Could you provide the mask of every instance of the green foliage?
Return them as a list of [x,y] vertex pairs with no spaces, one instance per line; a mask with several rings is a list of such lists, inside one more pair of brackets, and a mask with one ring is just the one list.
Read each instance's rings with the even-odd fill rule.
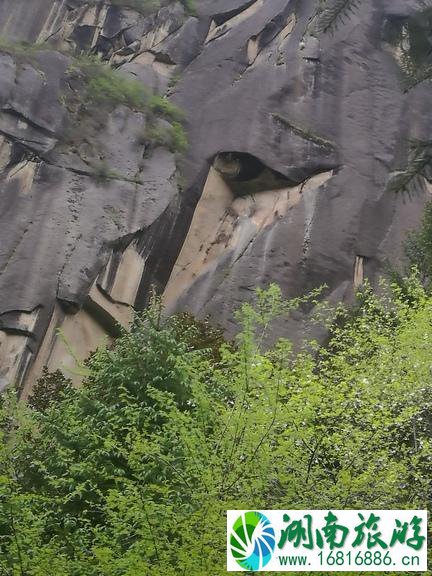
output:
[[[147,125],[137,133],[137,141],[142,144],[150,143],[157,145],[164,146],[170,150],[181,154],[185,153],[188,147],[188,142],[186,133],[181,122],[184,117],[182,111],[168,100],[157,95],[152,95],[148,100]],[[171,124],[165,124],[156,120],[161,117]]]
[[399,32],[398,47],[401,55],[399,61],[403,75],[403,85],[406,92],[421,83],[432,79],[432,45],[430,37],[430,28],[432,24],[432,3],[428,0],[419,2],[417,11],[409,17],[405,24],[401,24]]
[[158,95],[152,95],[149,99],[149,109],[153,114],[175,122],[179,122],[184,119],[184,115],[182,111],[168,100]]
[[130,77],[104,63],[95,57],[82,56],[75,60],[69,71],[70,75],[84,84],[78,93],[78,107],[75,103],[76,113],[85,112],[98,116],[103,115],[112,110],[117,106],[123,105],[137,111],[144,112],[152,118],[161,117],[171,121],[178,122],[183,119],[183,115],[179,108],[161,96],[152,94],[141,82]]
[[119,105],[123,105],[135,110],[147,113],[151,115],[162,117],[168,120],[179,122],[183,119],[183,114],[180,109],[169,101],[159,95],[151,94],[141,82],[125,75],[97,59],[90,57],[80,57],[72,69],[80,74],[85,83],[84,98],[84,105],[92,108],[97,107],[113,108]]
[[[118,179],[141,184],[139,177],[129,178],[113,170],[104,160],[104,146],[98,140],[98,133],[106,123],[108,115],[117,107],[121,105],[146,115],[150,127],[146,138],[179,153],[184,153],[187,148],[187,137],[181,123],[185,115],[172,103],[159,95],[152,94],[150,90],[139,81],[113,68],[94,56],[82,55],[73,59],[68,74],[73,89],[61,95],[60,100],[68,112],[64,134],[65,143],[73,147],[80,157],[89,167],[91,175],[100,183]],[[44,44],[11,43],[0,38],[0,51],[10,53],[14,58],[33,63],[34,55],[41,50],[48,49]],[[158,118],[166,119],[172,126],[162,128],[156,127]],[[84,143],[88,145],[83,155],[80,150]],[[149,6],[154,3],[143,1]],[[87,156],[90,148],[92,157]]]
[[70,379],[66,378],[59,370],[51,373],[44,367],[42,375],[37,381],[28,400],[29,406],[35,410],[42,412],[47,410],[52,403],[60,400],[66,391],[67,392],[70,388],[72,383]]
[[409,156],[407,166],[404,170],[399,171],[389,182],[388,189],[393,192],[401,192],[414,193],[419,190],[423,191],[425,184],[425,180],[432,181],[432,141],[411,140],[409,144]]
[[367,285],[361,293],[355,315],[339,309],[327,348],[309,353],[306,348],[294,357],[290,342],[281,339],[268,350],[262,350],[273,321],[310,302],[306,297],[285,303],[277,286],[257,292],[255,305],[244,304],[236,316],[242,327],[234,346],[223,343],[220,332],[213,333],[186,316],[165,318],[158,303],[137,319],[130,333],[124,332],[112,349],[100,349],[89,361],[89,374],[81,390],[72,390],[40,411],[31,410],[7,396],[0,411],[3,440],[0,451],[0,573],[7,575],[46,576],[200,576],[225,574],[225,510],[239,508],[382,508],[427,507],[431,492],[432,375],[430,369],[432,338],[432,301],[416,278],[410,278],[404,292],[395,287],[379,299]]
[[5,52],[10,54],[18,58],[28,58],[32,56],[38,52],[42,50],[47,50],[47,45],[40,43],[31,43],[22,41],[20,42],[12,42],[5,38],[0,37],[0,52]]
[[91,162],[92,174],[96,181],[102,183],[112,180],[117,179],[121,179],[121,175],[117,172],[112,170],[109,166],[107,162],[103,160]]
[[180,0],[184,7],[187,13],[192,14],[190,15],[195,15],[196,13],[197,8],[196,7],[196,0]]
[[362,0],[320,0],[320,2],[315,19],[315,30],[317,34],[323,34],[334,31],[338,25],[343,24],[355,10],[359,8]]
[[183,153],[187,150],[188,144],[187,137],[183,127],[179,122],[173,122],[171,125],[151,124],[137,134],[137,141],[142,144],[151,143],[165,147],[174,152]]
[[129,178],[123,175],[117,171],[111,169],[108,163],[103,159],[98,159],[100,160],[95,160],[88,163],[91,170],[91,176],[100,184],[104,184],[112,180],[121,180],[126,182],[130,182],[136,184],[142,184],[142,180],[137,175],[133,178]]
[[70,75],[80,78],[84,85],[81,96],[82,100],[82,105],[91,108],[101,107],[112,109],[119,105],[124,105],[139,111],[146,111],[148,108],[149,95],[144,86],[138,81],[130,78],[94,57],[82,56],[75,60],[70,70]]
[[222,348],[231,344],[225,341],[223,329],[212,324],[210,319],[207,317],[200,321],[195,319],[193,316],[187,313],[180,313],[177,317],[180,332],[186,335],[189,348],[193,350],[205,350],[214,362],[219,362],[222,357]]
[[[108,115],[118,106],[122,105],[138,112],[142,112],[147,118],[150,125],[155,126],[158,118],[163,118],[171,122],[171,126],[149,135],[161,144],[179,152],[185,152],[187,145],[187,138],[180,121],[183,117],[181,111],[173,104],[160,96],[152,94],[141,82],[123,74],[94,57],[82,56],[75,60],[69,71],[70,78],[79,84],[79,89],[70,94],[65,104],[69,111],[69,125],[67,131],[68,143],[75,146],[79,150],[80,145],[85,141],[95,149],[96,135],[105,123]],[[94,160],[81,158],[88,164],[92,174],[98,182],[102,183],[115,179],[120,179],[137,183],[141,183],[138,177],[134,179],[128,178],[112,170],[103,159],[104,155],[102,148]]]
[[405,243],[405,252],[411,267],[416,267],[420,273],[423,280],[428,280],[432,279],[432,202],[429,202],[426,206],[421,225],[418,230],[413,231],[409,234]]

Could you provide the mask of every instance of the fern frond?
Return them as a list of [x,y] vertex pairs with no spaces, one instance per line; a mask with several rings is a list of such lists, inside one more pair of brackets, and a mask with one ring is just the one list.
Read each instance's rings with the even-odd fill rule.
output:
[[424,189],[425,180],[432,183],[432,141],[412,140],[410,143],[410,150],[408,163],[405,169],[396,173],[389,183],[388,190],[396,193],[403,192],[411,193]]
[[324,4],[320,8],[316,16],[315,27],[316,34],[322,34],[334,31],[340,23],[344,23],[360,6],[362,0],[325,0]]

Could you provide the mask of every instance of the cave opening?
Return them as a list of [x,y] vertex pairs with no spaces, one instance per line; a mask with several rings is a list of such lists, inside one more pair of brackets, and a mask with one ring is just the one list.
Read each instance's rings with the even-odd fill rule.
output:
[[281,173],[269,167],[258,158],[251,154],[243,152],[231,152],[221,152],[214,157],[213,166],[220,174],[231,189],[235,196],[244,196],[260,192],[284,188],[296,185]]

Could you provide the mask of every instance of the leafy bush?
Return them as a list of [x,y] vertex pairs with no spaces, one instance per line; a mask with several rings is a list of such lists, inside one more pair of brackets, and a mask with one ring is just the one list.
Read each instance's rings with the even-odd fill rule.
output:
[[[141,134],[139,139],[154,137],[159,144],[165,145],[173,151],[184,152],[187,147],[187,138],[180,121],[183,117],[182,112],[173,104],[160,96],[152,94],[141,82],[125,75],[94,57],[83,56],[75,60],[69,71],[70,76],[79,84],[79,88],[69,95],[65,104],[69,111],[69,124],[65,132],[68,138],[68,142],[78,148],[84,140],[94,147],[95,143],[95,136],[106,121],[108,114],[121,105],[145,114],[149,125],[155,126],[159,117],[171,122],[171,126],[162,130],[150,130],[148,135]],[[131,180],[111,170],[106,163],[97,158],[93,161],[87,162],[97,180],[101,182],[113,179]],[[103,148],[97,156],[104,157]]]
[[[89,143],[94,148],[98,147],[96,135],[106,122],[108,114],[121,105],[145,114],[150,125],[155,126],[158,118],[164,118],[172,124],[168,129],[150,129],[156,142],[178,152],[185,152],[187,145],[187,138],[181,122],[184,117],[182,111],[168,100],[158,95],[152,94],[150,90],[139,81],[115,69],[93,56],[83,55],[73,59],[67,75],[75,82],[73,90],[61,95],[61,101],[68,113],[64,136],[66,142],[78,149],[83,142]],[[10,53],[16,58],[31,62],[36,52],[48,48],[41,44],[10,43],[0,38],[0,51]],[[122,174],[117,174],[97,158],[104,155],[101,148],[93,162],[87,162],[95,177],[101,182],[115,178],[122,178]]]
[[196,0],[180,0],[183,5],[187,13],[194,15],[196,14]]
[[429,367],[432,348],[432,300],[414,277],[407,281],[409,298],[395,286],[392,295],[379,299],[367,285],[361,294],[356,315],[339,310],[326,349],[306,348],[294,357],[290,342],[281,339],[267,352],[261,348],[273,321],[305,301],[284,302],[277,287],[258,292],[255,307],[245,303],[236,316],[242,327],[234,345],[226,345],[184,317],[163,318],[159,305],[137,318],[130,333],[124,332],[112,349],[100,349],[89,362],[89,375],[81,390],[72,390],[42,412],[28,409],[6,396],[0,414],[3,441],[0,450],[0,571],[6,575],[49,576],[142,576],[216,576],[225,574],[225,510],[239,508],[380,508],[427,507],[431,492],[432,375]]
[[141,82],[130,78],[94,57],[82,56],[75,60],[70,70],[70,74],[81,79],[83,83],[83,87],[81,97],[83,105],[89,108],[102,107],[111,109],[119,105],[124,105],[136,110],[143,111],[148,109],[149,94]]
[[178,122],[174,122],[170,125],[157,125],[151,124],[137,133],[137,141],[141,144],[154,143],[152,144],[163,146],[174,152],[184,153],[187,149],[188,145],[187,137],[182,125]]
[[42,50],[46,50],[47,46],[42,43],[31,43],[22,41],[18,42],[12,42],[4,37],[0,37],[0,52],[5,52],[10,54],[16,57],[29,58],[33,55]]
[[72,384],[71,380],[67,378],[58,370],[51,373],[44,367],[42,375],[38,380],[34,386],[28,401],[29,406],[35,410],[42,412],[48,409],[52,403],[60,400],[63,394],[69,390]]
[[168,120],[179,122],[184,119],[184,115],[182,111],[168,100],[157,95],[152,95],[149,99],[149,108],[151,112],[155,115],[163,117]]
[[160,96],[152,94],[141,82],[130,77],[104,63],[95,57],[83,56],[75,60],[69,71],[70,75],[81,80],[83,85],[78,94],[79,103],[82,109],[95,114],[114,109],[116,106],[123,105],[135,110],[143,112],[153,117],[159,116],[177,122],[183,119],[183,112],[173,104]]
[[429,23],[432,17],[432,4],[427,0],[418,2],[417,10],[411,14],[404,25],[403,31],[401,30],[398,48],[401,53],[399,60],[403,76],[403,84],[406,92],[414,88],[420,83],[432,80],[432,63],[431,54],[432,44],[429,32],[430,27]]

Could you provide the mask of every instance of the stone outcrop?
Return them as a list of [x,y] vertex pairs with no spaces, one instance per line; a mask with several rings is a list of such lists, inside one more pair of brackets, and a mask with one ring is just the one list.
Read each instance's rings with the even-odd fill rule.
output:
[[[63,369],[78,382],[77,361],[118,332],[118,323],[128,325],[133,309],[145,307],[153,290],[163,294],[168,310],[188,310],[199,316],[210,315],[233,333],[232,310],[258,286],[277,281],[289,297],[326,283],[325,298],[347,300],[367,276],[372,281],[388,261],[398,261],[406,232],[417,225],[429,193],[427,181],[413,194],[388,187],[395,174],[407,166],[409,139],[431,140],[430,82],[421,78],[407,88],[401,73],[408,57],[419,64],[418,44],[431,42],[426,20],[418,17],[426,8],[417,0],[362,0],[353,11],[332,22],[317,13],[315,0],[196,0],[196,14],[188,14],[181,2],[171,2],[152,15],[102,1],[88,3],[78,0],[3,0],[0,7],[0,354],[0,386],[14,381],[27,393],[44,366]],[[146,125],[146,114],[123,105],[110,110],[85,142],[71,143],[68,104],[82,88],[70,75],[79,54],[93,54],[183,109],[189,141],[189,151],[181,158],[163,145],[147,147],[137,136],[137,129]],[[278,329],[298,339],[306,327],[301,314],[280,324]],[[102,178],[94,159],[109,167],[108,178]]]

